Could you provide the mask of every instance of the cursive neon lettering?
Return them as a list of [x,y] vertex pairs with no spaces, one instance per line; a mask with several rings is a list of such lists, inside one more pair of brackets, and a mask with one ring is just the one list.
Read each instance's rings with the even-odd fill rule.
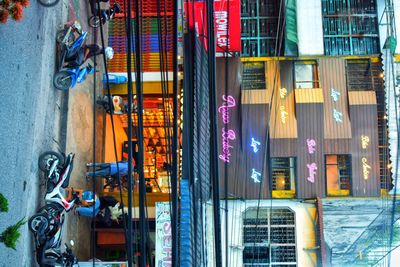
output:
[[369,177],[369,175],[371,167],[368,163],[367,158],[363,157],[362,160],[362,166],[363,176],[366,181]]
[[316,163],[310,163],[312,164],[307,164],[307,167],[309,171],[309,177],[308,175],[307,180],[311,182],[312,183],[316,182],[315,181],[315,178],[317,167]]
[[231,155],[230,152],[230,148],[232,148],[234,147],[230,145],[229,140],[235,140],[236,138],[235,132],[232,130],[228,130],[226,133],[224,128],[222,128],[222,156],[220,153],[219,158],[222,160],[229,163],[229,159]]
[[307,144],[308,152],[310,154],[314,154],[314,153],[316,150],[316,141],[313,139],[308,139],[306,140]]
[[224,124],[228,124],[229,122],[229,108],[235,107],[236,105],[234,97],[229,95],[227,97],[224,95],[223,94],[222,98],[224,102],[218,109],[218,113],[222,113],[222,120]]

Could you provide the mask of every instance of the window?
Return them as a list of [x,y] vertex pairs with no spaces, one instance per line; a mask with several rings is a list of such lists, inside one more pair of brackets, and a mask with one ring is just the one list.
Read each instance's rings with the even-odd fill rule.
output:
[[307,88],[318,88],[319,86],[318,75],[318,70],[317,65],[315,61],[297,61],[294,68],[295,70],[295,76],[294,74],[295,82],[295,87],[296,89]]
[[243,64],[242,85],[242,89],[245,90],[262,89],[266,89],[265,72],[264,62],[245,62]]
[[379,54],[378,20],[376,6],[376,0],[322,0],[323,29],[324,39],[324,47],[326,55],[362,55]]
[[275,49],[276,44],[281,42],[277,42],[277,38],[278,24],[283,25],[283,16],[279,16],[279,10],[281,6],[281,0],[278,1],[274,0],[243,0],[241,3],[241,37],[242,47],[241,56],[244,57],[272,56],[279,55]]
[[[289,158],[272,158],[271,161],[272,183],[273,197],[282,198],[294,197],[295,187],[295,158],[291,157]],[[294,194],[290,195],[280,195],[276,192],[273,191],[290,191]]]
[[346,60],[346,68],[348,88],[349,91],[368,91],[374,89],[372,77],[372,73],[371,64],[369,59],[359,59],[355,60]]
[[350,195],[351,181],[351,160],[350,155],[326,155],[325,162],[326,160],[326,166],[327,188],[327,192],[328,196],[346,196]]
[[296,266],[296,240],[295,221],[294,212],[286,208],[269,208],[262,207],[258,208],[250,208],[245,211],[243,215],[243,244],[244,248],[243,253],[243,266]]

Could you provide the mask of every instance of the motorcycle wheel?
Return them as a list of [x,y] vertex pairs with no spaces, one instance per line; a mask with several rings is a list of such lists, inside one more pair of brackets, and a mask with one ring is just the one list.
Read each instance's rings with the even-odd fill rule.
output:
[[98,16],[94,15],[90,17],[88,23],[90,27],[94,28],[98,28],[103,21],[103,18],[100,19]]
[[49,7],[56,6],[54,5],[58,4],[59,0],[38,0],[38,1],[42,6]]
[[39,165],[39,169],[44,172],[49,171],[52,164],[54,160],[59,160],[59,165],[62,166],[64,165],[65,160],[64,156],[59,153],[52,151],[47,151],[45,152],[39,156],[38,165]]
[[44,232],[48,232],[50,223],[45,213],[39,213],[34,215],[29,219],[28,223],[29,229],[32,233],[36,234],[38,230],[42,227],[44,227]]
[[72,78],[68,72],[66,71],[60,71],[55,74],[53,81],[54,86],[59,90],[67,90],[71,87],[72,83]]

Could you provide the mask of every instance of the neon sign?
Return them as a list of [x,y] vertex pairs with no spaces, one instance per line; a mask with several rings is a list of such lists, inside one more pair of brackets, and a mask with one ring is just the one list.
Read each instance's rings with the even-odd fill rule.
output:
[[[315,177],[317,173],[317,164],[314,162],[310,163],[312,164],[307,164],[306,166],[308,169],[309,176],[307,178],[308,181],[312,183],[316,182],[315,181]],[[315,139],[306,139],[308,154],[314,154],[316,150],[316,143]]]
[[308,152],[309,154],[313,154],[316,150],[315,145],[316,147],[316,141],[313,139],[308,139],[306,140],[307,144]]
[[261,143],[253,138],[251,138],[252,142],[251,140],[251,147],[253,148],[253,152],[256,153],[257,153],[259,149],[258,146],[262,145],[261,144]]
[[261,181],[260,182],[261,177],[261,173],[256,171],[253,167],[251,177],[255,183],[260,183]]
[[339,100],[339,95],[340,97],[341,93],[333,88],[331,88],[331,96],[333,101],[336,102]]
[[307,180],[311,182],[312,183],[316,182],[315,181],[315,178],[317,167],[316,163],[314,162],[310,164],[307,164],[307,166],[309,173],[309,177],[308,175]]
[[287,93],[287,89],[285,88],[280,88],[280,98],[283,99],[286,97]]
[[333,116],[336,122],[340,122],[341,123],[343,122],[342,119],[343,114],[335,109],[333,111]]
[[[236,139],[236,135],[234,130],[230,129],[226,131],[224,126],[223,128],[222,126],[222,154],[219,155],[219,159],[227,163],[229,163],[230,157],[231,156],[230,149],[234,147],[230,144],[230,140],[234,140]],[[222,114],[222,121],[224,125],[228,124],[230,120],[229,109],[235,107],[236,103],[234,97],[229,95],[228,96],[222,95],[223,104],[218,108],[218,112]]]
[[284,125],[286,122],[287,117],[288,115],[288,111],[287,113],[284,106],[280,106],[280,110],[281,120]]
[[[342,120],[343,114],[334,108],[333,111],[333,117],[337,123],[341,123],[344,121]],[[336,103],[339,101],[339,98],[341,94],[340,92],[333,88],[331,88],[331,93],[330,95],[333,101]]]
[[368,136],[364,135],[361,135],[361,145],[363,149],[367,149],[367,148],[369,145],[370,140]]
[[362,162],[362,166],[363,176],[366,181],[369,177],[369,175],[371,167],[372,166],[368,165],[368,163],[367,158],[363,157],[361,161]]

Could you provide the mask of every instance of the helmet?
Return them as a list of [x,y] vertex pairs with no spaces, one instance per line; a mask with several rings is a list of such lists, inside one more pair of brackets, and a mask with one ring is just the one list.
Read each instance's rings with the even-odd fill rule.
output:
[[92,206],[95,201],[96,197],[93,193],[94,192],[88,191],[86,191],[82,193],[82,205],[85,206]]
[[114,54],[114,51],[112,47],[106,47],[105,50],[105,55],[108,60],[112,59]]

